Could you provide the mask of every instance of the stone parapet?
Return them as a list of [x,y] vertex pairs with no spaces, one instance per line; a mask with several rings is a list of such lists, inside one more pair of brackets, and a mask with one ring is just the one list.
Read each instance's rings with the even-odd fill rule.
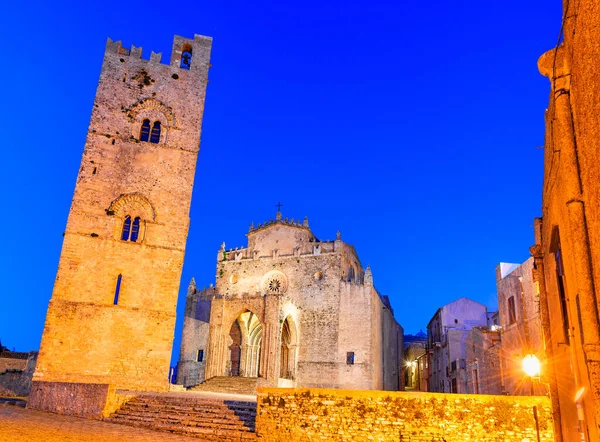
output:
[[339,441],[385,441],[396,440],[461,442],[468,441],[488,442],[497,441],[514,442],[554,441],[550,400],[546,397],[532,397],[369,391],[321,389],[283,389],[258,387],[256,432],[265,441],[284,441],[288,442],[320,440]]
[[33,381],[32,387],[27,406],[27,408],[59,414],[89,418],[100,419],[106,415],[105,409],[108,404],[112,402],[115,395],[115,387],[108,384],[77,383],[61,382],[47,382]]

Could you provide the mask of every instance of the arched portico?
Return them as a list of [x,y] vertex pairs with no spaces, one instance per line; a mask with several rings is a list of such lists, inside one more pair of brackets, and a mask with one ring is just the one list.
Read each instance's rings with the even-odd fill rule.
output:
[[229,335],[227,350],[228,359],[226,365],[225,376],[259,377],[260,373],[260,360],[263,330],[262,324],[256,315],[252,312],[246,310],[239,315],[232,323]]

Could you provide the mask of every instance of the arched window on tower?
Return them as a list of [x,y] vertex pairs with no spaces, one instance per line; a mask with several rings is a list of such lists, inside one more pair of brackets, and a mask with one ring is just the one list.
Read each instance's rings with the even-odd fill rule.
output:
[[131,230],[130,241],[135,242],[137,242],[139,234],[140,224],[140,217],[136,217],[133,222],[132,228]]
[[150,138],[150,142],[156,144],[158,144],[160,139],[161,128],[161,124],[159,121],[155,121],[153,124],[151,133]]
[[[127,241],[129,238],[131,230],[131,220],[130,216],[127,216],[124,221],[122,231],[121,240]],[[138,219],[139,221],[139,218],[135,218]]]
[[150,121],[149,119],[145,119],[142,124],[140,134],[140,141],[142,141],[146,142],[149,140],[150,132]]

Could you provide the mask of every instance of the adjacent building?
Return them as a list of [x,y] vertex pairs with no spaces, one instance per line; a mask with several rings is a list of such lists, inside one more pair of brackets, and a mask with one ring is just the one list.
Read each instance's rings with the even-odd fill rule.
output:
[[428,383],[428,391],[437,392],[460,393],[468,393],[468,387],[466,355],[466,346],[467,338],[471,329],[476,326],[488,326],[488,312],[486,306],[475,301],[463,297],[438,309],[427,326],[428,334],[428,347],[430,349],[427,385]]
[[191,387],[212,378],[225,376],[255,378],[259,385],[287,387],[310,387],[394,390],[402,389],[404,382],[401,370],[403,355],[403,330],[396,321],[388,298],[376,290],[370,268],[364,269],[353,246],[342,241],[340,232],[334,241],[320,241],[313,233],[306,218],[302,221],[282,217],[278,211],[275,219],[249,228],[247,247],[225,250],[225,243],[217,253],[216,286],[199,291],[193,282],[188,289],[177,383]]
[[496,270],[496,282],[497,286],[499,322],[502,341],[500,356],[501,366],[499,372],[502,379],[502,393],[513,395],[545,395],[548,391],[546,385],[537,379],[528,378],[523,369],[523,360],[526,355],[534,355],[540,360],[544,360],[541,323],[539,312],[539,298],[536,285],[533,280],[534,258],[530,258],[521,264],[500,263]]
[[546,354],[542,381],[549,383],[554,413],[556,441],[600,441],[600,321],[599,316],[600,256],[600,164],[598,160],[600,149],[600,63],[598,59],[598,43],[600,39],[600,18],[597,1],[583,0],[578,2],[565,1],[563,11],[562,40],[558,46],[542,55],[538,63],[540,73],[549,78],[551,86],[549,104],[546,114],[546,129],[544,159],[544,180],[542,196],[542,217],[535,221],[535,244],[531,249],[537,283],[539,287],[543,337]]
[[466,339],[466,379],[467,384],[466,393],[495,395],[504,394],[501,363],[501,355],[502,349],[500,331],[498,325],[491,325],[487,326],[476,326],[471,329]]

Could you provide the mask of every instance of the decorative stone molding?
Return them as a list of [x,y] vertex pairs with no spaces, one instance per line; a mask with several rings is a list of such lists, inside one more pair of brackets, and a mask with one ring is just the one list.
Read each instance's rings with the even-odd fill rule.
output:
[[132,122],[131,129],[131,136],[135,139],[139,139],[142,124],[145,119],[149,120],[152,125],[154,121],[159,121],[161,126],[160,138],[158,144],[166,144],[168,139],[168,133],[170,129],[174,129],[176,124],[176,119],[170,108],[154,98],[146,98],[136,103],[125,111]]
[[161,102],[153,98],[146,98],[139,101],[126,110],[129,117],[135,120],[139,118],[136,118],[144,111],[153,110],[158,112],[164,116],[166,125],[170,127],[176,127],[176,120],[171,108],[167,106]]
[[131,193],[121,195],[111,203],[107,211],[108,214],[113,214],[119,218],[123,218],[128,215],[134,217],[138,216],[142,219],[148,221],[156,222],[156,213],[154,207],[146,197],[138,193]]
[[543,249],[541,245],[540,244],[536,244],[534,245],[529,248],[531,255],[535,258],[543,258]]

